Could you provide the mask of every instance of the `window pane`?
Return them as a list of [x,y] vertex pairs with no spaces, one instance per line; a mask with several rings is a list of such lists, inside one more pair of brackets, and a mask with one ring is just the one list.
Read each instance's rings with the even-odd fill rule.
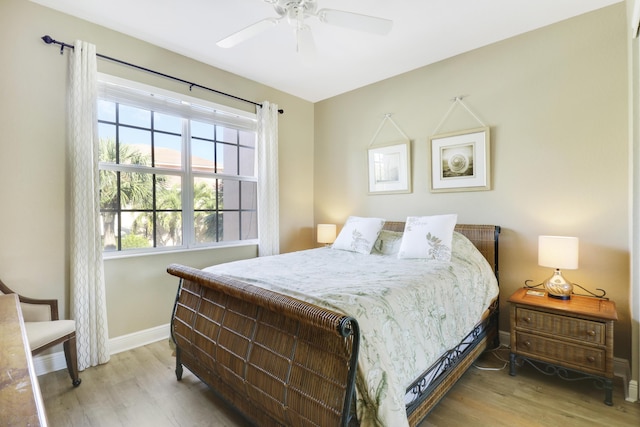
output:
[[159,212],[157,215],[156,230],[156,244],[158,247],[177,246],[182,245],[182,214],[179,212]]
[[121,127],[120,130],[120,156],[119,163],[124,164],[151,165],[151,133],[150,131]]
[[182,120],[180,117],[172,116],[160,113],[154,112],[154,129],[173,133],[180,134],[182,133]]
[[239,198],[239,181],[231,180],[220,180],[221,184],[218,190],[219,193],[220,209],[229,210],[236,210],[240,209]]
[[195,212],[194,217],[195,235],[196,243],[212,243],[218,241],[217,237],[218,235],[218,227],[222,224],[218,220],[220,214],[214,211],[203,211],[199,212]]
[[98,120],[102,120],[106,121],[115,122],[116,118],[115,110],[116,111],[114,102],[102,100],[98,100],[98,104],[97,109]]
[[222,142],[226,142],[234,144],[238,144],[238,131],[234,129],[230,129],[222,126],[216,126],[216,140]]
[[237,165],[238,159],[238,149],[237,145],[233,145],[217,143],[216,145],[217,151],[216,167],[217,165],[217,172],[232,175],[238,175],[238,169]]
[[157,210],[181,210],[182,206],[182,180],[180,176],[168,175],[156,175],[156,198]]
[[177,135],[172,135],[156,132],[154,134],[154,166],[175,169],[182,169],[182,156],[181,152],[182,142],[181,136]]
[[253,239],[257,239],[257,211],[252,211],[248,212],[244,211],[241,214],[241,221],[242,233],[241,240]]
[[241,184],[241,204],[240,208],[243,210],[256,210],[257,202],[257,182],[242,181]]
[[217,241],[218,229],[218,214],[216,210],[218,206],[218,194],[216,190],[218,184],[218,180],[213,178],[194,178],[194,211],[194,230],[197,243],[211,243]]
[[123,233],[121,244],[123,250],[152,247],[154,242],[152,241],[153,235],[153,214],[150,212],[122,212],[122,235]]
[[194,139],[192,137],[191,142],[191,163],[193,170],[205,172],[215,172],[214,166],[215,146],[214,142]]
[[100,180],[100,210],[106,210],[115,211],[118,209],[117,190],[117,172],[113,171],[100,170],[99,174]]
[[256,137],[256,133],[255,132],[243,131],[239,131],[239,144],[244,146],[251,147],[255,148]]
[[120,104],[119,107],[119,123],[126,124],[139,127],[150,128],[151,126],[151,113],[150,111],[126,105]]
[[119,229],[118,224],[118,218],[116,212],[102,212],[100,216],[101,228],[102,243],[104,251],[116,251],[118,248],[117,243],[120,236],[118,232]]
[[153,208],[153,178],[152,174],[145,173],[125,172],[120,172],[120,197],[121,209],[134,210],[141,210],[139,209],[149,210]]
[[218,239],[221,241],[233,241],[240,240],[240,236],[239,232],[240,228],[240,217],[239,212],[222,212],[222,236]]
[[216,210],[218,207],[218,194],[216,190],[218,183],[218,179],[206,178],[194,178],[194,210]]
[[99,141],[99,161],[103,162],[116,163],[116,126],[102,123],[99,123],[98,127]]
[[240,147],[239,150],[239,170],[238,174],[244,176],[255,176],[255,150],[250,148]]
[[215,137],[214,125],[212,124],[195,121],[190,121],[191,131],[191,137],[203,138],[213,140]]

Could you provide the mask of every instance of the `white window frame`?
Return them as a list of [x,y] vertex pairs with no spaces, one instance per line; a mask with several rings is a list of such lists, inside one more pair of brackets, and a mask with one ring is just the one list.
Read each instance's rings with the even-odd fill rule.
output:
[[[174,92],[133,81],[98,72],[98,99],[121,103],[132,106],[189,119],[221,125],[241,130],[257,131],[257,118],[256,114],[215,103],[202,99]],[[228,246],[258,245],[258,238],[252,239],[203,243],[195,243],[194,220],[193,191],[194,177],[202,175],[191,170],[190,135],[189,126],[183,125],[182,160],[183,170],[178,173],[175,169],[153,168],[154,173],[182,176],[182,245],[109,251],[103,251],[103,258],[116,258],[134,255],[147,255],[170,252],[206,249]],[[127,169],[132,172],[141,171],[149,174],[148,167],[132,165],[116,165],[101,162],[99,168],[103,170],[120,170]],[[216,174],[216,178],[223,179],[229,178],[241,181],[258,181],[256,169],[253,177],[247,176]]]

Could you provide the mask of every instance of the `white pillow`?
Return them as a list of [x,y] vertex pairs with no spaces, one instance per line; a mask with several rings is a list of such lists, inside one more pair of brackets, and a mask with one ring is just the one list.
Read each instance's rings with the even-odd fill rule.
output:
[[450,261],[451,256],[453,232],[457,221],[457,214],[442,215],[415,217],[407,217],[401,244],[398,254],[398,258],[419,258],[431,260],[446,261]]
[[366,254],[370,254],[373,246],[386,220],[378,218],[369,218],[350,216],[334,242],[331,248]]

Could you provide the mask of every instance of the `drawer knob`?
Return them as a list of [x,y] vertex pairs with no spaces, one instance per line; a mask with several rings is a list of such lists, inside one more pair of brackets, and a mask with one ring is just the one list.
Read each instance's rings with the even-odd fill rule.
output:
[[591,356],[588,356],[587,359],[587,361],[591,363],[595,362],[595,357]]
[[591,330],[587,332],[588,335],[593,337],[594,335],[595,337],[596,333],[594,330]]
[[523,319],[525,322],[530,323],[532,319],[530,318],[532,317],[524,317]]
[[527,347],[531,347],[531,342],[527,340],[527,341],[524,342],[524,345]]

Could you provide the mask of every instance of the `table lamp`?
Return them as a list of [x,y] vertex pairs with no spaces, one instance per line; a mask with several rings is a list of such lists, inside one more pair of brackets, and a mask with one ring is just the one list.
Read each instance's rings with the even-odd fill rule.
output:
[[336,238],[336,224],[317,224],[317,243],[324,243],[326,246],[334,242]]
[[578,249],[579,239],[576,237],[552,236],[539,236],[538,253],[538,265],[546,267],[550,267],[555,269],[554,274],[544,282],[544,287],[547,292],[549,297],[565,300],[570,299],[573,291],[573,284],[565,279],[562,274],[561,269],[578,269]]

